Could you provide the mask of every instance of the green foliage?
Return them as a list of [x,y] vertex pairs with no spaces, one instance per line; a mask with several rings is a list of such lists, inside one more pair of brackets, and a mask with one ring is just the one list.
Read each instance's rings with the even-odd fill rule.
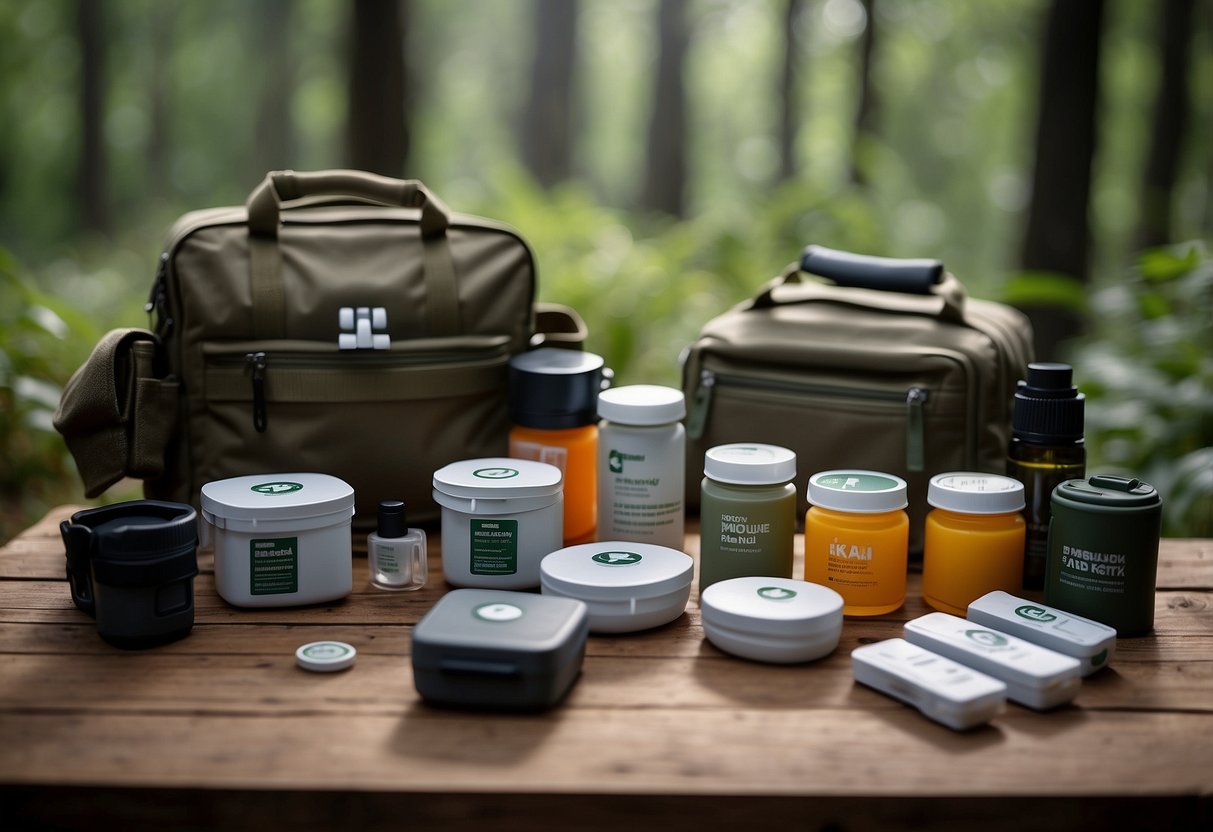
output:
[[81,497],[76,472],[63,443],[51,424],[63,383],[87,355],[87,351],[100,335],[88,317],[69,302],[51,297],[39,291],[18,274],[16,266],[7,252],[0,248],[0,456],[5,462],[0,468],[0,541],[5,540],[53,505]]
[[602,206],[582,186],[568,185],[545,195],[526,176],[516,173],[498,175],[481,204],[469,206],[471,211],[508,219],[531,245],[538,260],[541,299],[572,305],[585,318],[591,335],[587,348],[604,356],[616,374],[617,383],[657,383],[677,386],[680,382],[680,354],[707,321],[752,294],[798,256],[804,245],[811,242],[864,251],[879,250],[880,230],[869,202],[858,192],[822,194],[802,182],[778,188],[760,208],[730,205],[683,222],[631,214]]
[[1213,258],[1203,244],[1191,243],[1144,252],[1126,280],[1099,290],[1091,299],[1095,329],[1091,335],[1075,343],[1070,356],[1080,388],[1087,394],[1086,431],[1090,471],[1136,476],[1156,486],[1164,498],[1164,533],[1169,536],[1213,536]]

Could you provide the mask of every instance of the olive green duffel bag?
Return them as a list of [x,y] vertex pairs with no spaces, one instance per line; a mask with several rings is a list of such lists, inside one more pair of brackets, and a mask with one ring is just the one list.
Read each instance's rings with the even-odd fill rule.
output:
[[242,206],[190,212],[172,228],[147,302],[151,330],[121,330],[107,334],[65,389],[55,421],[78,465],[88,496],[96,496],[125,476],[142,478],[147,497],[197,504],[203,483],[239,475],[316,471],[340,477],[355,488],[357,527],[373,525],[378,500],[399,498],[409,503],[410,521],[429,522],[439,515],[430,493],[433,471],[455,460],[507,453],[507,363],[510,356],[537,345],[580,347],[586,332],[580,318],[568,307],[535,304],[536,270],[532,253],[519,233],[498,222],[450,212],[424,185],[355,171],[271,172]]
[[816,472],[837,469],[869,469],[897,475],[908,481],[912,552],[920,552],[929,478],[946,470],[1004,473],[1013,395],[1032,358],[1032,329],[1025,315],[1004,304],[967,297],[963,285],[936,260],[892,260],[809,246],[802,257],[750,299],[708,322],[686,355],[682,383],[688,403],[686,493],[689,507],[698,507],[705,451],[717,444],[761,441],[796,451],[800,519],[804,517],[807,479]]

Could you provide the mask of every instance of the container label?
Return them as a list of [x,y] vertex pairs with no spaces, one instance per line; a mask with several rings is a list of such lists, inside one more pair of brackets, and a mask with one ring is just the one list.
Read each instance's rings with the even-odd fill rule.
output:
[[794,598],[798,593],[793,590],[781,587],[768,586],[760,588],[756,591],[759,596],[767,600],[778,601],[785,601]]
[[536,442],[517,440],[511,440],[509,451],[511,457],[515,458],[533,460],[552,465],[560,469],[562,473],[566,473],[568,450],[564,447],[547,445]]
[[876,474],[848,473],[820,477],[815,480],[816,484],[828,488],[844,491],[875,492],[887,491],[898,487],[900,483],[889,477]]
[[490,467],[473,470],[472,475],[478,478],[493,480],[499,480],[512,478],[519,475],[519,471],[515,469],[507,467]]
[[1063,544],[1062,550],[1060,579],[1062,583],[1082,589],[1115,594],[1123,594],[1126,575],[1126,556],[1122,554],[1098,552]]
[[516,620],[524,614],[523,609],[515,605],[502,602],[489,602],[478,606],[473,609],[473,616],[481,620],[496,623],[506,622]]
[[642,556],[638,553],[619,551],[607,551],[594,554],[591,559],[595,562],[603,565],[612,566],[626,566],[636,564],[642,560]]
[[250,491],[267,496],[277,496],[294,493],[302,490],[304,486],[300,483],[283,481],[276,481],[258,484],[250,487]]
[[769,539],[772,529],[772,523],[759,520],[752,520],[748,515],[722,514],[720,524],[720,551],[736,554],[759,555],[769,548]]
[[1031,620],[1046,623],[1052,622],[1056,620],[1057,616],[1050,613],[1045,609],[1041,607],[1033,605],[1025,605],[1016,608],[1014,611],[1017,616]]
[[518,520],[496,519],[492,520],[473,518],[470,521],[470,570],[472,574],[490,576],[514,575],[517,571],[517,554]]
[[298,537],[284,537],[282,538],[254,539],[250,540],[250,594],[255,596],[294,593],[298,591]]

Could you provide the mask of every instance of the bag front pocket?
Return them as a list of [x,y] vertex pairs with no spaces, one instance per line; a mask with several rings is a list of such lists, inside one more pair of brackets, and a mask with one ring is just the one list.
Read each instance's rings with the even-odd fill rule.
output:
[[189,447],[197,488],[209,481],[248,473],[321,472],[340,477],[355,488],[357,525],[372,525],[380,499],[405,499],[411,520],[433,520],[438,514],[430,494],[432,471],[460,458],[506,455],[508,427],[506,400],[508,336],[462,336],[455,338],[396,341],[390,350],[340,350],[333,344],[313,342],[229,342],[204,344],[203,391],[191,395]]

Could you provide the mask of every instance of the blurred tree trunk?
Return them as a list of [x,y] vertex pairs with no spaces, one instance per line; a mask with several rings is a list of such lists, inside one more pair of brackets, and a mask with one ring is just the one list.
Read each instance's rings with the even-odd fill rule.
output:
[[874,133],[878,107],[872,84],[872,66],[877,44],[875,28],[875,0],[861,0],[865,15],[865,25],[861,39],[860,70],[858,88],[858,104],[856,112],[852,154],[851,181],[863,185],[866,181],[866,160],[865,147],[868,137]]
[[780,158],[779,179],[785,181],[795,179],[800,173],[801,167],[796,150],[796,139],[801,123],[800,99],[798,93],[799,68],[804,65],[798,40],[797,27],[803,12],[804,0],[787,0],[783,28],[783,42],[784,48],[780,86],[780,119],[779,142]]
[[405,97],[406,79],[404,53],[409,5],[409,0],[353,0],[349,43],[349,77],[347,127],[347,156],[351,167],[396,177],[403,175],[408,152],[409,124]]
[[295,67],[289,37],[296,0],[260,0],[250,6],[254,19],[255,47],[262,72],[256,116],[255,137],[252,162],[255,183],[271,170],[288,169],[294,164],[294,133],[292,121],[292,99],[295,83]]
[[[1096,147],[1096,118],[1101,34],[1104,14],[1104,0],[1052,0],[1047,14],[1042,52],[1033,182],[1021,259],[1024,270],[1060,273],[1085,284],[1089,282],[1090,223],[1088,213],[1090,198],[1092,161]],[[1082,319],[1079,310],[1051,305],[1024,305],[1035,332],[1037,359],[1056,359],[1059,343],[1081,331]]]
[[538,0],[534,8],[535,50],[531,70],[531,87],[521,132],[522,153],[525,164],[542,186],[550,187],[568,178],[571,173],[572,161],[574,76],[577,52],[576,28],[579,8],[577,0]]
[[1154,105],[1151,137],[1141,203],[1142,218],[1138,239],[1143,248],[1172,242],[1171,216],[1174,189],[1188,118],[1189,95],[1188,68],[1191,50],[1194,0],[1164,0],[1159,7],[1160,28],[1158,43],[1158,58],[1162,70]]
[[76,21],[80,52],[80,106],[81,126],[77,178],[81,224],[85,230],[104,232],[109,229],[108,183],[104,136],[104,108],[106,71],[105,16],[105,4],[100,0],[76,0]]
[[643,207],[681,217],[685,212],[686,157],[686,99],[683,72],[689,39],[685,0],[661,0],[658,15],[658,62],[651,115],[648,128],[645,176],[642,200]]
[[173,48],[176,13],[176,5],[172,3],[156,3],[151,10],[152,48],[152,69],[149,95],[150,99],[149,134],[147,150],[148,174],[153,183],[152,192],[156,193],[171,178],[170,161],[171,85]]

